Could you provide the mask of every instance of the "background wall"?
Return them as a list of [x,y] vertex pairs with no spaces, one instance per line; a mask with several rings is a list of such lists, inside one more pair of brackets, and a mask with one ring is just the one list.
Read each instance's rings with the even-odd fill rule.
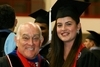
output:
[[[100,18],[81,18],[80,20],[82,28],[82,32],[85,33],[89,33],[85,30],[94,30],[98,32],[99,34],[100,32]],[[18,19],[18,23],[15,29],[15,33],[16,31],[16,30],[19,25],[20,24],[26,22],[34,22],[34,18],[28,17],[24,17],[18,16],[17,19]],[[55,22],[56,21],[52,22],[52,30],[53,28]]]
[[[94,30],[99,33],[100,33],[100,18],[81,18],[80,20],[82,28],[83,36],[83,41],[84,39],[88,34],[89,33],[85,30]],[[34,18],[33,18],[26,16],[17,16],[18,22],[17,27],[16,25],[15,31],[16,33],[17,28],[21,23],[28,22],[34,22]],[[45,10],[49,11],[52,6],[56,1],[57,0],[44,0],[46,7],[45,5]],[[51,26],[52,30],[51,28],[52,31],[55,21],[51,23],[53,24],[51,25],[52,27]],[[33,6],[34,6],[34,5],[33,4]]]

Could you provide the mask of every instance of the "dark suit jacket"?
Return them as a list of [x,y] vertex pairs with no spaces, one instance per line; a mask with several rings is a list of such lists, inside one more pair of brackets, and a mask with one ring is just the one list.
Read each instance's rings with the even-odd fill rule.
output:
[[7,37],[11,32],[11,31],[7,32],[0,32],[0,56],[1,58],[4,54],[4,44]]
[[[18,56],[10,54],[9,53],[9,57],[11,61],[12,66],[15,67],[24,67],[21,61]],[[0,67],[11,67],[7,57],[5,56],[1,57],[0,58]],[[49,67],[49,65],[45,59],[41,59],[41,62],[40,67]]]

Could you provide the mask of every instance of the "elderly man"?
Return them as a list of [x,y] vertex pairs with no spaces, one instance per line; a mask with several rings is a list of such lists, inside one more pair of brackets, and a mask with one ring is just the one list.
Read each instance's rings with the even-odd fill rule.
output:
[[36,24],[32,22],[26,22],[28,23],[21,24],[18,29],[17,32],[15,39],[16,44],[17,48],[17,50],[9,54],[8,55],[1,58],[0,59],[0,67],[48,67],[48,64],[45,59],[41,57],[38,53],[39,53],[39,50],[41,46],[44,39],[43,39],[40,27]]

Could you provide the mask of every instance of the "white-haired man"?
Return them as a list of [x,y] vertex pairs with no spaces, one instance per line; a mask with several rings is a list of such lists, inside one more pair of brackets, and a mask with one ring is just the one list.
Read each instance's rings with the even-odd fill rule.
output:
[[6,56],[2,57],[0,60],[0,67],[12,67],[10,66],[15,67],[48,67],[48,64],[45,59],[40,56],[39,54],[39,50],[41,46],[44,39],[43,40],[42,33],[40,27],[36,24],[32,22],[26,22],[28,23],[21,24],[18,28],[17,33],[15,39],[16,44],[17,48],[17,49],[18,50],[14,51]]

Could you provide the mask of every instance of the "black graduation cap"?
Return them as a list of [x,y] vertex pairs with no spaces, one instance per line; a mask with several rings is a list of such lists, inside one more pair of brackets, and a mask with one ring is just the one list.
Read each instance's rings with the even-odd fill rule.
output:
[[97,33],[97,32],[89,30],[87,30],[90,34],[91,35],[87,36],[87,39],[89,39],[93,40],[96,44],[96,46],[100,46],[100,34]]
[[52,20],[59,18],[59,17],[63,17],[68,16],[75,17],[79,18],[84,11],[85,9],[86,11],[86,8],[91,4],[89,3],[80,1],[68,0],[58,0],[53,6],[51,9],[51,16],[54,16],[50,18],[54,19]]
[[42,9],[40,9],[35,12],[29,15],[30,16],[34,18],[35,18],[35,22],[44,23],[46,23],[49,27],[49,12],[46,11]]

